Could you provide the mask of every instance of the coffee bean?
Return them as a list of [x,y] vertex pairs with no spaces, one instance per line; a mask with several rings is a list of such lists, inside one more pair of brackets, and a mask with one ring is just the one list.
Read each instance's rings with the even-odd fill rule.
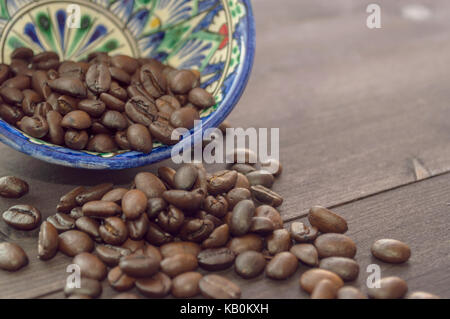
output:
[[290,252],[294,254],[299,260],[300,261],[305,264],[313,267],[318,266],[319,262],[318,253],[316,248],[311,244],[298,244],[291,247]]
[[186,242],[181,241],[177,242],[174,242],[163,245],[160,248],[161,253],[164,258],[168,258],[179,254],[190,254],[196,257],[200,252],[201,251],[201,247],[197,244],[193,242]]
[[101,239],[99,229],[99,225],[97,221],[96,221],[92,218],[86,216],[82,216],[75,221],[75,224],[76,228],[84,232],[89,235],[92,239],[98,242],[101,242]]
[[106,134],[98,134],[93,137],[89,141],[86,149],[93,152],[106,153],[112,152],[118,149],[113,138],[110,135]]
[[237,255],[243,252],[248,251],[255,251],[260,252],[263,250],[263,246],[264,246],[263,240],[260,236],[253,234],[249,234],[242,236],[238,237],[234,237],[228,242],[227,247],[231,250]]
[[81,276],[102,281],[106,277],[107,271],[105,264],[96,256],[90,253],[86,252],[81,253],[76,255],[73,259],[72,263],[78,265],[80,270]]
[[27,182],[14,176],[6,176],[0,178],[0,195],[1,197],[10,198],[19,198],[23,196],[28,193],[29,189],[29,186]]
[[198,86],[198,80],[192,72],[188,70],[178,70],[171,73],[168,78],[168,84],[172,92],[179,94],[186,94],[192,89]]
[[237,163],[232,166],[231,169],[243,174],[247,174],[256,170],[252,165],[243,163]]
[[199,273],[195,272],[185,272],[173,278],[172,283],[171,293],[174,297],[179,298],[189,298],[197,296],[200,292],[199,286],[199,282],[203,276]]
[[215,105],[216,102],[213,95],[201,88],[195,88],[189,91],[188,98],[189,102],[200,108],[206,108]]
[[266,266],[266,261],[264,257],[261,253],[253,251],[247,251],[238,255],[235,260],[235,270],[237,274],[246,279],[254,278],[263,272]]
[[53,109],[54,109],[63,115],[66,115],[71,112],[76,110],[77,105],[79,100],[75,98],[70,96],[64,95],[60,95],[62,96],[57,97],[56,101],[54,101],[50,98],[51,97],[47,98],[47,102],[51,104]]
[[165,258],[161,261],[161,271],[171,277],[174,277],[182,273],[193,271],[198,267],[197,257],[191,254],[178,254],[173,256]]
[[266,274],[269,278],[281,280],[289,277],[294,274],[298,267],[298,261],[296,257],[290,252],[285,251],[283,252],[277,253],[267,265],[266,270]]
[[30,79],[27,75],[19,74],[3,82],[2,86],[8,88],[15,88],[21,90],[21,91],[30,88]]
[[71,257],[73,257],[78,254],[84,252],[91,252],[94,247],[94,243],[90,237],[86,234],[80,231],[76,230],[69,230],[59,235],[59,250],[63,253]]
[[61,213],[57,213],[54,215],[52,215],[47,218],[47,221],[52,224],[59,233],[73,229],[75,226],[75,219],[66,214]]
[[273,233],[269,236],[266,238],[268,252],[272,255],[274,255],[284,251],[288,251],[290,247],[291,243],[291,239],[289,231],[285,229],[278,229],[273,231]]
[[164,184],[158,177],[151,173],[145,172],[141,172],[136,175],[134,181],[137,189],[143,191],[148,198],[162,197],[163,193],[167,190]]
[[134,220],[128,220],[126,223],[128,229],[129,237],[133,239],[134,240],[140,240],[144,238],[148,230],[149,226],[149,222],[148,218],[146,214],[141,214],[139,218]]
[[345,281],[351,281],[355,280],[358,276],[359,272],[359,265],[352,259],[344,257],[329,257],[321,260],[319,268],[328,270],[333,272],[337,274],[341,278]]
[[233,188],[227,193],[226,198],[230,208],[233,209],[236,204],[243,200],[247,199],[251,199],[251,194],[249,190],[245,188]]
[[[156,140],[161,142],[161,143],[169,145],[173,145],[177,143],[179,140],[180,133],[177,138],[173,133],[173,132],[175,128],[169,124],[169,122],[165,119],[161,117],[158,117],[158,119],[150,124],[149,126],[149,130],[151,134]],[[171,139],[173,135],[174,139]]]
[[92,64],[89,68],[86,74],[86,83],[89,89],[96,94],[99,94],[103,92],[107,92],[109,90],[111,82],[111,75],[109,69],[107,65],[102,63],[103,64]]
[[126,225],[120,218],[116,217],[109,217],[103,220],[103,224],[99,228],[100,235],[104,242],[110,244],[115,245],[119,245],[123,243],[127,239],[128,235],[128,229]]
[[141,299],[140,296],[134,293],[124,292],[119,294],[118,294],[111,299]]
[[274,175],[276,177],[278,177],[280,175],[281,175],[283,169],[281,164],[278,160],[274,159],[269,159],[265,161],[262,161],[261,164],[261,168],[268,171]]
[[146,255],[147,254],[143,251],[146,249],[146,245],[144,240],[133,240],[130,238],[129,238],[120,246],[128,249],[133,253],[139,252],[137,253],[142,254]]
[[239,299],[241,296],[241,291],[240,287],[226,278],[221,276],[212,274],[204,276],[199,282],[199,287],[202,295],[207,298],[218,299]]
[[212,232],[214,228],[214,224],[210,220],[192,219],[187,219],[181,228],[179,233],[179,237],[184,240],[189,241],[197,242],[201,242],[207,238]]
[[158,168],[158,175],[163,182],[171,189],[175,188],[174,181],[174,177],[176,173],[176,171],[172,168],[163,166]]
[[24,116],[23,112],[18,108],[5,104],[0,104],[0,118],[12,125],[16,125],[16,123],[20,121]]
[[103,196],[105,194],[110,191],[113,187],[113,184],[107,183],[103,184],[100,184],[83,190],[83,192],[79,193],[76,197],[76,202],[79,206],[83,206],[84,204],[88,202],[100,200]]
[[187,106],[176,110],[171,113],[170,118],[169,120],[171,125],[175,128],[183,128],[190,129],[194,127],[195,121],[200,119],[198,111],[193,107]]
[[166,202],[163,198],[155,197],[156,198],[151,198],[148,200],[147,209],[147,216],[151,219],[155,218],[162,211],[167,207],[167,203]]
[[[47,102],[41,102],[37,104],[34,109],[34,114],[32,115],[41,116],[47,119],[47,114],[50,112],[54,112],[52,106]],[[47,121],[48,123],[48,120]]]
[[146,153],[150,153],[153,147],[152,138],[148,129],[144,125],[140,124],[134,124],[129,126],[126,132],[126,137],[128,142],[130,146],[133,150]]
[[341,288],[344,284],[342,280],[339,276],[332,272],[324,269],[313,268],[303,273],[300,279],[300,285],[302,289],[311,294],[318,283],[323,280],[326,279],[330,280],[333,284],[339,288]]
[[208,249],[201,251],[198,255],[198,262],[200,267],[206,270],[210,271],[214,271],[223,270],[229,268],[234,262],[235,257],[235,253],[228,248],[223,247],[221,248]]
[[136,219],[146,210],[147,206],[147,197],[144,192],[138,189],[128,191],[123,197],[122,200],[122,209],[125,216],[127,220],[132,220]]
[[386,277],[376,281],[373,286],[368,288],[368,293],[369,297],[376,299],[399,299],[404,297],[408,289],[407,283],[401,278],[392,276],[393,277]]
[[86,295],[95,298],[101,295],[102,291],[102,287],[101,283],[97,280],[89,278],[82,277],[80,280],[80,285],[78,288],[69,280],[66,281],[66,285],[64,289],[64,292],[66,296],[78,295]]
[[149,228],[146,235],[146,240],[151,244],[159,246],[170,242],[173,240],[173,236],[169,233],[168,233],[163,230],[156,224],[152,222],[149,222]]
[[269,218],[265,217],[253,217],[252,219],[251,226],[249,231],[263,236],[271,234],[274,230],[274,225],[272,221]]
[[127,120],[123,114],[118,111],[112,110],[106,110],[108,111],[104,112],[101,118],[101,123],[106,127],[113,130],[123,130],[127,128],[128,124]]
[[86,203],[82,207],[83,215],[88,217],[103,218],[119,215],[122,211],[121,207],[114,202],[110,202],[98,200],[94,200]]
[[185,219],[184,214],[182,211],[172,205],[170,205],[167,210],[161,211],[158,215],[156,220],[158,225],[164,230],[175,235],[183,224]]
[[421,291],[417,291],[408,295],[407,299],[441,299],[439,296],[429,293]]
[[123,272],[119,266],[116,266],[110,270],[107,277],[108,281],[112,288],[118,291],[126,291],[132,289],[135,283],[135,279],[129,276]]
[[225,193],[231,190],[234,186],[236,182],[237,176],[237,172],[235,171],[224,170],[215,173],[207,178],[207,182],[208,192],[214,195]]
[[41,220],[41,214],[39,210],[29,205],[16,205],[11,207],[2,214],[2,218],[6,224],[14,228],[21,230],[31,230],[37,227]]
[[81,150],[85,148],[88,142],[89,137],[86,131],[77,131],[72,129],[68,129],[65,134],[64,139],[65,145],[70,148],[73,149],[77,150]]
[[87,113],[91,116],[94,117],[98,117],[102,115],[106,108],[105,103],[100,100],[88,99],[84,99],[86,100],[81,100],[78,104],[78,108],[83,111]]
[[163,257],[160,251],[160,249],[152,245],[146,244],[143,250],[144,254],[160,262],[162,261]]
[[344,286],[337,291],[337,299],[367,299],[367,297],[358,289],[354,287],[350,286]]
[[357,250],[356,245],[352,239],[342,234],[329,233],[318,236],[314,243],[314,244],[317,249],[320,258],[333,257],[344,257],[353,258],[355,255]]
[[18,124],[19,128],[24,132],[29,135],[36,138],[41,138],[45,136],[48,132],[49,128],[47,121],[42,117],[40,116],[35,116],[31,117],[26,116],[22,118]]
[[21,106],[24,96],[21,90],[11,87],[1,87],[0,90],[0,95],[6,103],[8,103],[17,106]]
[[382,239],[375,241],[371,248],[372,255],[385,262],[390,263],[402,263],[407,262],[411,255],[411,251],[408,245],[400,241],[393,239]]
[[182,165],[176,172],[173,179],[175,188],[177,189],[184,190],[190,190],[196,181],[198,176],[198,171],[194,166],[190,165]]
[[[127,132],[125,131],[117,131],[114,138],[117,145],[123,150],[127,150],[131,149],[131,146],[127,138]],[[130,126],[132,126],[131,124]]]
[[76,201],[76,197],[81,194],[86,190],[84,187],[80,186],[75,188],[61,197],[57,206],[57,211],[60,212],[64,213],[68,213],[74,208],[78,206],[77,202]]
[[261,185],[267,188],[271,188],[274,182],[274,178],[272,174],[270,172],[263,170],[257,170],[246,174],[246,176],[251,186],[254,186]]
[[31,60],[31,59],[34,55],[33,51],[31,49],[23,47],[19,47],[21,48],[17,48],[11,53],[10,58],[13,59],[19,59],[27,61]]
[[157,114],[157,109],[155,104],[142,96],[135,96],[130,99],[125,105],[125,111],[127,115],[133,122],[142,124],[146,126],[151,125],[156,118]]
[[166,80],[162,75],[162,69],[160,63],[147,63],[142,66],[140,72],[140,80],[142,84],[145,89],[153,98],[158,98],[163,95],[166,90],[167,85]]
[[283,202],[283,198],[278,194],[271,190],[261,185],[257,185],[255,186],[251,186],[251,192],[254,198],[260,202],[271,206],[276,207],[280,206]]
[[115,67],[122,69],[128,73],[128,74],[132,74],[138,69],[139,65],[138,61],[134,58],[124,55],[117,55],[113,57],[111,57],[111,64]]
[[219,218],[224,216],[228,211],[229,206],[228,202],[224,196],[220,195],[219,195],[215,197],[210,195],[205,198],[203,202],[203,207],[205,211]]
[[141,278],[137,280],[135,284],[137,288],[140,293],[147,297],[154,298],[162,298],[169,294],[172,284],[170,277],[160,271],[151,277],[147,278]]
[[0,64],[0,84],[2,84],[8,77],[10,73],[10,67],[4,64]]
[[268,205],[260,205],[262,206],[258,206],[255,210],[255,217],[266,217],[270,219],[274,225],[275,229],[279,229],[283,228],[283,221],[279,212],[274,208]]
[[51,223],[44,221],[41,225],[39,234],[38,245],[38,258],[42,260],[47,260],[53,258],[56,253],[58,249],[59,241],[58,233],[55,227]]
[[83,207],[76,207],[74,208],[70,211],[69,216],[76,220],[80,218],[81,217],[83,217],[82,208]]
[[229,227],[227,224],[223,224],[214,229],[214,230],[209,236],[209,237],[202,242],[202,247],[206,249],[211,248],[218,248],[223,246],[228,242],[229,236]]
[[49,127],[48,134],[49,141],[54,144],[58,145],[62,145],[64,142],[64,138],[65,134],[61,124],[63,117],[56,111],[50,110],[46,115],[46,119]]
[[199,209],[204,199],[205,194],[202,189],[197,189],[192,191],[178,190],[169,190],[164,192],[162,197],[169,203],[181,209],[188,211],[195,211]]
[[327,279],[322,280],[316,284],[311,294],[311,299],[335,299],[338,291],[339,287],[337,286],[331,281]]
[[110,90],[107,92],[111,95],[120,100],[125,101],[128,99],[128,94],[126,89],[120,86],[120,84],[115,81],[112,81],[110,86]]
[[318,229],[315,227],[310,227],[301,222],[293,222],[290,226],[290,231],[292,239],[297,242],[300,243],[306,243],[314,241],[317,238],[318,234]]
[[0,245],[0,269],[10,271],[16,271],[28,264],[28,258],[24,250],[18,245],[14,243],[2,242]]
[[250,200],[242,200],[235,206],[233,210],[231,219],[230,228],[231,233],[235,236],[241,236],[247,233],[251,227],[252,219],[255,210],[254,203]]
[[121,247],[109,245],[97,245],[95,249],[96,253],[103,262],[110,267],[118,265],[121,258],[125,256],[131,255],[131,251],[129,249]]
[[[36,107],[39,102],[41,102],[41,98],[39,94],[32,90],[27,89],[22,92],[23,96],[22,105],[22,109],[26,115],[31,116],[35,114]],[[44,117],[46,116],[44,115],[40,115]]]
[[56,79],[47,81],[47,82],[51,89],[61,94],[66,94],[78,98],[87,98],[87,90],[84,84],[81,80],[76,78],[63,77]]
[[312,226],[317,227],[320,232],[325,233],[345,233],[348,229],[347,223],[344,218],[333,212],[323,207],[319,206],[315,206],[310,209],[308,216],[308,219]]
[[126,274],[132,277],[137,278],[148,277],[153,275],[157,273],[160,267],[160,263],[159,260],[155,259],[143,254],[134,253],[134,254],[129,255],[121,258],[119,265],[120,269]]

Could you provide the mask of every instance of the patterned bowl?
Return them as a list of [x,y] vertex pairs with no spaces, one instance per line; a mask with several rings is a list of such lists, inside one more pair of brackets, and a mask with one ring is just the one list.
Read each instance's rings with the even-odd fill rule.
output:
[[[250,0],[37,0],[0,0],[0,60],[8,64],[10,54],[16,47],[27,46],[37,52],[48,50],[57,52],[62,59],[83,60],[91,51],[106,51],[112,55],[119,54],[156,58],[178,68],[198,69],[201,73],[202,87],[213,93],[217,104],[209,109],[202,110],[200,114],[203,129],[218,126],[231,111],[239,99],[246,85],[252,67],[255,45],[254,23]],[[85,151],[76,151],[33,138],[0,120],[0,141],[19,151],[48,162],[65,166],[94,169],[124,169],[154,163],[170,157],[172,147],[155,143],[151,154],[129,151],[123,151],[111,153],[96,153]],[[201,130],[191,130],[191,137],[200,138]],[[191,139],[184,138],[179,146],[191,143]]]

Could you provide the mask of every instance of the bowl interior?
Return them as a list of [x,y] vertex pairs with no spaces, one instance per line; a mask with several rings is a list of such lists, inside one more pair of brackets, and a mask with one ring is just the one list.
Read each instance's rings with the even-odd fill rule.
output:
[[[104,51],[112,55],[125,54],[137,57],[152,57],[177,68],[198,69],[201,73],[202,87],[214,94],[217,104],[200,112],[203,129],[216,126],[222,122],[237,102],[247,82],[253,60],[254,42],[253,18],[249,1],[245,0],[43,0],[36,2],[28,0],[2,2],[0,13],[0,57],[3,63],[10,63],[10,53],[17,47],[27,46],[36,53],[47,50],[57,52],[64,60],[84,60],[89,52]],[[97,153],[72,150],[30,137],[0,119],[0,140],[12,147],[20,151],[46,161],[67,166],[100,169],[119,169],[140,166],[162,160],[170,156],[171,147],[155,143],[151,154],[128,151],[122,151],[110,153]],[[187,138],[179,143],[191,143]],[[191,135],[200,133],[191,131]]]

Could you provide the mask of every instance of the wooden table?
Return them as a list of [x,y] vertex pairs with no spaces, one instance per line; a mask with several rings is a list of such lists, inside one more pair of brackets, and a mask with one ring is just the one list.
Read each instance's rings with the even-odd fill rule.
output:
[[[280,210],[286,222],[303,220],[310,206],[318,204],[332,208],[349,220],[349,234],[358,244],[357,260],[361,266],[360,278],[353,285],[365,288],[367,264],[375,263],[381,266],[382,276],[397,275],[407,280],[410,291],[423,290],[450,298],[450,158],[450,18],[450,2],[445,0],[429,0],[415,1],[429,10],[430,15],[408,14],[408,0],[378,0],[382,10],[382,29],[366,28],[366,6],[372,1],[350,0],[286,0],[280,1],[257,0],[253,2],[257,28],[257,51],[252,77],[244,95],[229,119],[235,127],[279,127],[281,160],[285,169],[273,188],[286,198]],[[59,196],[76,185],[92,185],[103,181],[127,185],[140,170],[156,171],[156,165],[118,172],[86,171],[54,166],[28,157],[1,145],[0,176],[13,175],[25,178],[31,184],[31,193],[19,201],[37,206],[46,217],[54,213]],[[0,297],[21,298],[63,298],[61,288],[67,275],[65,268],[71,259],[60,254],[48,262],[38,261],[36,243],[38,231],[20,232],[10,229],[0,222],[0,240],[14,241],[23,246],[30,258],[29,266],[15,273],[0,272]],[[299,289],[298,278],[307,268],[302,265],[295,275],[285,281],[272,281],[262,276],[251,280],[242,280],[231,270],[222,272],[241,286],[244,298],[306,298],[306,294]],[[412,257],[408,263],[401,265],[386,264],[371,258],[369,248],[375,239],[394,238],[407,242],[412,247]],[[1,199],[0,210],[4,210],[18,201]],[[105,283],[103,297],[111,297],[116,293]]]

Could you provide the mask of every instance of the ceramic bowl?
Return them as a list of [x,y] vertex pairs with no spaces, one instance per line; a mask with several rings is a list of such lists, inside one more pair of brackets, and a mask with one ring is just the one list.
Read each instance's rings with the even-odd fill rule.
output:
[[[11,52],[17,47],[25,46],[33,49],[35,53],[46,50],[56,51],[62,59],[83,60],[91,51],[105,51],[112,55],[119,54],[156,58],[177,68],[198,69],[201,73],[202,87],[212,93],[217,101],[216,105],[201,111],[202,129],[218,126],[231,111],[238,101],[245,87],[251,71],[255,47],[254,21],[249,0],[58,0],[7,0],[0,2],[0,61],[9,63]],[[0,119],[0,141],[19,151],[48,162],[65,166],[94,169],[124,169],[154,163],[170,157],[172,147],[155,143],[151,154],[129,151],[123,151],[111,153],[96,153],[85,151],[76,151],[30,137]],[[190,143],[192,139],[183,138],[179,143]],[[192,130],[191,135],[199,136],[200,130]]]

